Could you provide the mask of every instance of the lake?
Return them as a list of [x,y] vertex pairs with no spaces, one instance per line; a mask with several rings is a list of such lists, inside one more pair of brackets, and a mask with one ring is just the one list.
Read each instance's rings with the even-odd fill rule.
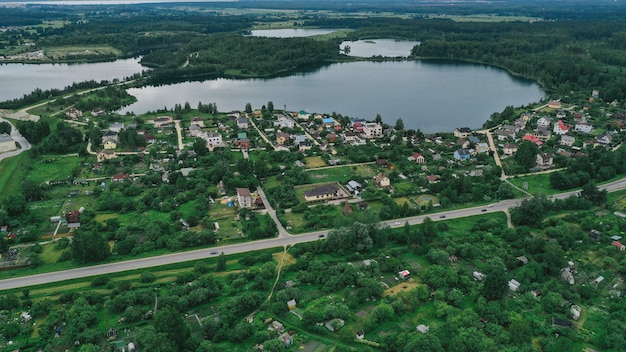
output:
[[39,88],[46,90],[55,88],[62,89],[74,83],[92,80],[98,81],[120,79],[142,72],[145,68],[139,64],[139,59],[126,59],[112,62],[81,64],[22,64],[16,63],[0,64],[0,101],[18,98]]
[[503,70],[481,65],[435,61],[396,61],[392,62],[360,62],[332,64],[311,72],[294,74],[290,76],[267,79],[222,79],[129,89],[129,93],[137,97],[139,101],[119,111],[139,114],[164,108],[172,109],[174,105],[189,102],[193,108],[199,103],[216,103],[219,111],[243,110],[248,102],[256,109],[272,101],[276,109],[325,113],[337,112],[345,116],[373,120],[379,113],[386,123],[393,125],[398,118],[402,118],[406,128],[419,129],[425,132],[451,131],[456,127],[479,128],[495,112],[501,112],[507,105],[520,106],[540,101],[544,97],[544,93],[538,84],[531,81],[516,79]]
[[350,51],[346,54],[350,56],[363,57],[381,56],[386,57],[408,57],[410,54],[413,47],[420,44],[418,41],[411,41],[388,39],[376,39],[372,40],[345,41],[340,44],[341,50],[345,50],[346,46],[349,46]]

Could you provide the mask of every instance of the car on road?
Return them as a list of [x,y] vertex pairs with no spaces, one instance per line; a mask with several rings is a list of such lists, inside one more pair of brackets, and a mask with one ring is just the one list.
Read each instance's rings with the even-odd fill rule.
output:
[[445,216],[447,215],[442,215],[438,217],[441,218],[442,218],[442,219],[447,217]]
[[211,250],[210,255],[217,255],[218,253],[218,251],[212,251]]
[[397,221],[393,224],[396,225],[400,225],[401,223]]
[[317,237],[322,238],[326,237],[325,236],[325,234],[321,234]]
[[488,210],[486,209],[481,209],[481,212],[485,212]]

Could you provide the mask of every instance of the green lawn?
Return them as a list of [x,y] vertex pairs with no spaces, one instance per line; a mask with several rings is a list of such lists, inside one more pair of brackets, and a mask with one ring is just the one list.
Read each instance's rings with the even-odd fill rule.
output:
[[[550,183],[550,174],[537,174],[535,175],[523,176],[510,178],[508,179],[511,183],[524,190],[534,195],[550,195],[562,192],[551,188]],[[527,185],[527,188],[524,186]]]
[[64,156],[50,155],[40,157],[37,162],[31,164],[32,169],[30,171],[27,178],[37,183],[44,183],[48,181],[73,181],[74,177],[72,175],[73,170],[81,168],[81,163],[88,162],[89,158],[74,156]]
[[20,189],[21,182],[25,178],[32,161],[30,156],[30,152],[26,152],[14,157],[5,159],[0,162],[0,201],[6,199]]

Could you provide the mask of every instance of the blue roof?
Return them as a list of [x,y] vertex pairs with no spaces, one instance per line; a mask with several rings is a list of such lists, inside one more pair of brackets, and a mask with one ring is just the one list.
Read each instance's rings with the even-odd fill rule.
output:
[[324,118],[323,121],[323,123],[333,123],[336,121],[332,118]]

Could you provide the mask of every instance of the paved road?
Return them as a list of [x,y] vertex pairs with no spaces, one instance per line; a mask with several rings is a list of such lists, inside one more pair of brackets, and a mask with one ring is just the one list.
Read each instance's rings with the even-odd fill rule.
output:
[[9,158],[18,155],[23,152],[27,150],[31,149],[31,145],[19,132],[11,123],[11,122],[4,119],[0,117],[0,122],[7,122],[12,125],[11,135],[12,139],[19,144],[22,148],[13,151],[2,153],[0,155],[0,161],[6,158]]
[[[228,255],[270,248],[279,247],[320,240],[320,235],[327,234],[328,230],[314,232],[298,235],[290,235],[283,229],[278,238],[225,246],[214,248],[203,249],[154,257],[107,264],[49,273],[2,280],[0,282],[0,290],[6,290],[79,278],[153,267],[182,262],[208,258],[216,255],[218,251]],[[503,211],[520,204],[523,199],[514,199],[497,202],[487,206],[480,206],[411,217],[383,222],[391,227],[402,227],[407,221],[410,225],[421,224],[426,217],[430,217],[434,221],[438,221]],[[626,189],[626,178],[599,186],[608,192]],[[565,198],[577,193],[579,191],[572,191],[552,196],[552,198]]]

